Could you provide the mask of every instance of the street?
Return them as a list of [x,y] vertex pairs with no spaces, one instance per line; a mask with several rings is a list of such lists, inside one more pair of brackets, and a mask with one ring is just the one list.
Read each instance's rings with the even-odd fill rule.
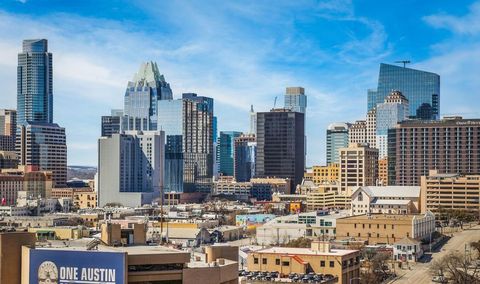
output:
[[[415,284],[432,283],[431,279],[432,277],[430,273],[429,268],[433,260],[440,258],[445,255],[449,252],[453,251],[457,251],[464,252],[465,244],[475,241],[480,240],[480,226],[477,225],[469,229],[467,229],[461,232],[455,233],[453,237],[442,247],[441,247],[439,252],[434,252],[430,255],[432,259],[428,262],[424,263],[417,263],[411,270],[406,272],[403,276],[389,283],[402,284],[409,284],[413,283]],[[426,257],[429,257],[430,253],[426,253]]]

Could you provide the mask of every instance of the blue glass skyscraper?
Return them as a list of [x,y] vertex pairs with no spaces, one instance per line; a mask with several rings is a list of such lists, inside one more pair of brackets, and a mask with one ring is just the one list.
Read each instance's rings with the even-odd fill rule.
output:
[[157,101],[162,100],[170,100],[173,98],[172,91],[169,84],[165,80],[164,76],[160,74],[156,63],[152,62],[146,62],[141,65],[139,70],[135,75],[132,81],[128,82],[125,94],[124,103],[124,115],[126,116],[127,122],[125,126],[126,130],[157,130]]
[[30,122],[53,123],[53,81],[52,54],[48,52],[48,43],[46,39],[34,39],[32,40],[24,40],[22,52],[18,54],[17,81],[17,123],[20,125]]
[[235,131],[222,131],[220,132],[218,148],[219,147],[218,153],[219,153],[218,159],[219,157],[219,174],[226,176],[234,176],[234,164],[235,142],[235,138],[239,137],[243,133]]
[[381,63],[380,68],[377,90],[368,90],[368,110],[375,108],[379,103],[383,103],[386,97],[394,90],[400,91],[406,97],[409,102],[409,117],[420,119],[439,119],[440,111],[440,76],[434,73],[393,65]]

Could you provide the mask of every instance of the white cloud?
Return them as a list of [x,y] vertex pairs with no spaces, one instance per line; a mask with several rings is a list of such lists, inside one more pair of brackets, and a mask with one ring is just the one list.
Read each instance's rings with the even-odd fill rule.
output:
[[476,2],[469,7],[469,14],[462,16],[455,16],[443,13],[439,14],[431,15],[424,17],[424,19],[427,23],[436,28],[442,28],[447,29],[453,32],[458,34],[469,35],[474,35],[480,33],[480,2]]

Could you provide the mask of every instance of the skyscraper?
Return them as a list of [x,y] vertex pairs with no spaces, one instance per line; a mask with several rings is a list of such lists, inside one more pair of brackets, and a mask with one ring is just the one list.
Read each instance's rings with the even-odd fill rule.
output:
[[440,109],[440,76],[434,73],[408,68],[381,63],[380,67],[379,76],[377,89],[372,90],[368,90],[368,110],[375,108],[379,103],[383,103],[392,90],[398,90],[406,97],[409,102],[409,117],[421,119],[439,119]]
[[420,177],[428,175],[430,170],[436,170],[442,174],[471,174],[480,172],[480,119],[463,119],[459,117],[449,117],[436,121],[408,120],[400,123],[394,128],[388,130],[388,182],[392,185],[401,185],[409,186],[420,185]]
[[356,120],[351,126],[349,130],[349,144],[367,143],[367,124],[365,120]]
[[394,128],[398,122],[401,122],[407,119],[409,114],[408,101],[402,93],[398,91],[392,91],[390,95],[386,97],[385,102],[377,105],[376,110],[377,121],[376,126],[376,146],[379,151],[379,158],[382,159],[387,156],[388,144],[388,129]]
[[154,199],[159,197],[163,184],[164,148],[164,135],[163,131],[127,131],[121,134],[114,134],[110,137],[100,137],[99,142],[98,189],[98,206],[104,206],[109,203],[119,203],[125,206],[135,207],[151,203]]
[[341,122],[338,123],[333,123],[328,126],[326,136],[326,148],[327,146],[326,152],[327,158],[326,156],[326,161],[328,165],[332,163],[339,163],[339,149],[342,148],[348,147],[349,143],[349,132],[350,124]]
[[257,115],[255,111],[254,110],[253,105],[251,105],[250,114],[249,112],[250,120],[250,128],[249,133],[252,134],[256,135],[257,119]]
[[125,123],[126,119],[127,118],[123,116],[123,110],[112,110],[110,116],[102,116],[101,119],[101,136],[104,137],[110,137],[114,134],[118,134],[122,132],[122,130],[124,130],[123,124]]
[[274,177],[287,178],[291,180],[291,192],[293,192],[296,185],[301,183],[303,177],[305,164],[305,151],[304,114],[300,112],[295,112],[285,109],[274,109],[269,112],[257,112],[257,154],[256,177]]
[[46,39],[35,39],[33,40],[24,40],[22,52],[18,54],[17,81],[17,123],[21,125],[27,122],[53,123],[53,79],[52,54],[48,52],[48,43]]
[[127,118],[127,122],[126,129],[131,130],[157,130],[157,102],[161,100],[172,100],[172,91],[169,84],[165,80],[164,76],[160,74],[156,63],[152,62],[141,63],[139,71],[134,76],[132,81],[128,82],[125,94],[124,105],[124,114]]
[[284,98],[284,108],[292,111],[295,112],[305,113],[307,105],[307,98],[305,94],[305,91],[303,87],[288,87],[287,86],[286,91]]
[[175,100],[163,100],[158,102],[158,128],[164,131],[166,136],[165,155],[165,189],[168,191],[185,192],[200,192],[209,193],[212,185],[213,167],[213,99],[205,97],[193,96],[188,95],[187,98]]
[[219,146],[219,174],[226,176],[234,176],[234,160],[235,138],[239,137],[243,133],[235,131],[222,131],[220,132],[218,148]]
[[370,147],[366,144],[351,144],[349,147],[340,149],[340,185],[342,192],[346,193],[350,189],[352,193],[357,186],[371,186],[375,185],[378,178],[378,150]]
[[52,171],[53,187],[64,187],[66,182],[67,152],[65,129],[53,122],[53,101],[52,54],[48,52],[48,44],[46,39],[24,40],[22,52],[18,54],[17,82],[17,116],[16,149],[20,165],[37,166],[43,171]]
[[16,124],[16,111],[14,110],[0,109],[0,151],[15,151]]
[[17,132],[16,147],[20,165],[34,166],[38,166],[41,171],[52,171],[52,175],[53,187],[65,187],[67,176],[67,150],[65,129],[54,123],[48,123],[32,122],[19,125]]
[[257,148],[256,138],[255,135],[251,134],[244,134],[239,137],[235,138],[234,161],[234,177],[237,182],[247,182],[255,176],[256,150]]

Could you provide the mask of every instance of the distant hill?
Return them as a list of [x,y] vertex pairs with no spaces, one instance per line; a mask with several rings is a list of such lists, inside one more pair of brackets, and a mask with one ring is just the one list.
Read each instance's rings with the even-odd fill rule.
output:
[[97,171],[97,167],[83,166],[77,166],[71,165],[73,166],[67,166],[67,180],[69,180],[75,178],[84,180],[85,179],[94,179],[94,175],[95,175]]

